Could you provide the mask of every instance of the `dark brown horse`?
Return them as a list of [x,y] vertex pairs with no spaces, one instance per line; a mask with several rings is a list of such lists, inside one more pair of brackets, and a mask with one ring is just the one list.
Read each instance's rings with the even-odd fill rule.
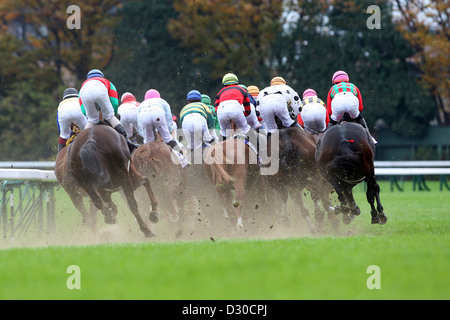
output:
[[144,184],[153,207],[150,213],[151,219],[155,220],[157,216],[157,202],[150,185],[150,180],[137,172],[132,162],[129,150],[125,139],[109,126],[100,125],[93,128],[82,131],[71,145],[62,149],[58,155],[55,167],[55,173],[58,180],[67,192],[75,206],[82,213],[84,222],[91,223],[93,219],[89,219],[89,215],[82,205],[83,195],[88,194],[96,208],[102,211],[106,223],[112,224],[116,223],[117,208],[111,198],[111,194],[115,191],[122,189],[125,195],[128,204],[146,238],[154,235],[144,222],[139,214],[136,200],[134,196],[134,190]]
[[[319,227],[323,227],[324,217],[323,210],[328,210],[330,202],[327,194],[324,190],[324,183],[328,184],[322,177],[316,165],[315,160],[316,144],[313,137],[302,128],[296,127],[279,129],[279,140],[269,139],[272,150],[275,142],[278,142],[279,156],[279,168],[276,174],[265,177],[272,188],[276,190],[282,200],[281,213],[283,218],[287,221],[287,203],[289,196],[293,199],[300,212],[308,224],[311,230],[315,231],[315,227],[310,220],[309,210],[305,206],[303,202],[303,197],[306,190],[308,190],[314,205],[314,217]],[[328,216],[333,226],[336,226],[335,216],[328,211]],[[319,202],[322,203],[323,208],[320,207]]]
[[[380,188],[376,180],[374,170],[374,165],[375,147],[367,131],[359,124],[349,122],[345,122],[327,129],[318,144],[316,152],[316,161],[319,168],[324,177],[332,184],[338,195],[338,198],[341,204],[338,210],[344,214],[344,223],[349,223],[355,216],[360,214],[360,210],[353,197],[352,190],[354,186],[363,181],[367,182],[367,200],[371,207],[372,224],[386,224],[387,218],[383,212],[383,208],[379,196]],[[376,209],[374,205],[375,199],[377,204]]]

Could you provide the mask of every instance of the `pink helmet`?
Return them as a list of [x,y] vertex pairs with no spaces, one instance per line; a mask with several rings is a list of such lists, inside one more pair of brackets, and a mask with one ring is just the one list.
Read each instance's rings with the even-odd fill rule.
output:
[[158,91],[154,89],[151,89],[147,91],[145,95],[145,100],[152,98],[159,98],[161,97],[159,92]]
[[339,70],[334,73],[332,77],[332,83],[334,84],[342,82],[349,82],[349,78],[348,74],[344,71]]
[[315,90],[309,88],[307,89],[303,92],[303,94],[302,98],[304,99],[308,97],[311,97],[316,96],[317,98],[317,94]]
[[136,100],[135,96],[131,93],[130,92],[126,92],[122,95],[121,99],[121,103],[124,103],[128,101],[136,101]]

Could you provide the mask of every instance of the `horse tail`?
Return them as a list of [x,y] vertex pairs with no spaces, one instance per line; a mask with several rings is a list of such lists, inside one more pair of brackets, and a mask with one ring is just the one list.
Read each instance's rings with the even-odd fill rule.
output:
[[338,151],[332,161],[328,162],[327,169],[336,168],[340,168],[345,171],[352,172],[354,168],[358,167],[361,161],[361,157],[362,153],[360,150],[355,150],[354,145],[355,145],[353,140],[342,139],[339,143]]
[[210,163],[206,167],[210,174],[212,178],[213,183],[217,186],[223,184],[227,184],[234,181],[236,179],[227,173],[224,167],[225,163],[225,158],[224,156],[219,163],[211,158],[213,158],[213,153],[217,152],[213,145],[213,149],[206,155],[205,160],[206,163]]
[[104,185],[110,181],[110,176],[107,170],[103,166],[103,159],[101,155],[101,152],[95,140],[87,140],[80,150],[80,157],[83,168],[85,175],[90,177],[91,182],[95,185]]

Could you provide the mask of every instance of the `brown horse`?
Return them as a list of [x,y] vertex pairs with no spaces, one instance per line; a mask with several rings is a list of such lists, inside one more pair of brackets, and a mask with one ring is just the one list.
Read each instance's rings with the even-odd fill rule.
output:
[[182,207],[184,203],[182,180],[182,167],[180,162],[176,155],[171,150],[163,141],[158,140],[147,143],[140,146],[132,153],[132,160],[138,172],[142,175],[159,182],[153,186],[159,199],[163,198],[165,201],[159,203],[169,212],[171,221],[176,221],[179,217],[179,210],[176,206]]
[[125,139],[109,126],[101,125],[82,131],[71,145],[62,149],[58,155],[55,167],[55,173],[58,180],[67,192],[75,206],[83,214],[83,221],[92,224],[93,218],[89,219],[89,215],[84,208],[82,202],[84,193],[88,195],[97,209],[101,210],[107,224],[114,224],[116,220],[117,208],[111,198],[112,192],[122,189],[132,212],[145,236],[150,237],[155,234],[146,226],[139,213],[137,203],[134,196],[134,190],[140,186],[144,185],[150,198],[152,209],[150,213],[151,219],[155,220],[157,216],[157,202],[150,185],[150,180],[137,172],[132,162],[128,147]]
[[247,144],[239,138],[230,138],[211,146],[205,151],[204,166],[207,174],[213,183],[222,200],[226,216],[230,213],[234,211],[236,218],[236,225],[239,229],[243,227],[242,209],[246,203],[249,190],[258,180],[260,176],[260,170],[255,153],[251,151]]
[[[316,152],[316,161],[323,176],[332,184],[338,195],[338,198],[341,204],[338,210],[344,214],[343,222],[348,224],[355,216],[360,214],[360,210],[353,197],[352,190],[354,186],[363,181],[367,182],[367,190],[366,194],[367,200],[371,207],[372,224],[386,224],[387,218],[383,212],[383,207],[381,204],[379,195],[380,189],[375,177],[374,168],[375,147],[372,140],[367,131],[359,124],[349,122],[345,122],[327,129],[318,144]],[[376,198],[377,208],[373,204]]]
[[[277,173],[273,175],[265,177],[271,187],[277,191],[282,201],[281,213],[283,218],[287,221],[287,201],[290,196],[295,203],[311,230],[315,232],[315,226],[311,223],[309,213],[303,202],[303,197],[305,190],[308,190],[313,201],[314,207],[314,217],[319,227],[323,227],[324,217],[323,210],[327,210],[330,203],[327,193],[322,190],[325,182],[317,168],[315,161],[315,157],[316,145],[313,137],[302,128],[296,127],[292,127],[279,130],[278,149],[279,147],[279,168]],[[328,211],[328,217],[334,227],[336,226],[335,216]],[[272,139],[269,139],[271,146],[276,142]],[[320,207],[319,202],[322,203],[323,209]]]

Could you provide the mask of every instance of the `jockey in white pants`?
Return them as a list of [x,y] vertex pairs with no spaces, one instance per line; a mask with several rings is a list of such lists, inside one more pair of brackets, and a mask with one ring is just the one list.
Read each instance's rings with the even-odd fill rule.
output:
[[145,100],[140,105],[138,112],[138,120],[139,130],[144,139],[144,144],[155,140],[155,135],[153,134],[157,131],[160,135],[163,141],[173,149],[178,144],[173,138],[171,132],[174,130],[171,110],[169,104],[165,100],[161,98],[159,93],[156,89],[151,89],[146,92]]
[[118,108],[118,113],[120,116],[120,121],[128,137],[132,137],[135,133],[134,131],[138,132],[139,129],[137,116],[138,114],[138,110],[140,103],[136,101],[135,96],[131,93],[127,92],[122,95],[121,100],[121,104]]
[[259,105],[262,118],[266,126],[266,130],[270,133],[272,133],[279,129],[276,123],[276,116],[281,122],[284,127],[288,127],[299,126],[295,119],[298,115],[300,111],[300,99],[296,91],[287,85],[285,81],[282,77],[276,77],[271,80],[271,85],[265,89],[261,90],[258,96]]
[[57,120],[58,126],[60,133],[60,137],[58,143],[58,151],[65,147],[67,142],[70,138],[71,130],[71,125],[73,121],[79,126],[81,130],[84,130],[88,122],[86,116],[82,112],[80,108],[80,103],[78,95],[78,91],[74,88],[68,88],[64,90],[62,101],[59,104],[57,110]]
[[238,85],[238,80],[237,76],[231,73],[227,73],[222,80],[223,88],[218,93],[216,97],[215,105],[217,116],[220,126],[220,132],[224,139],[231,137],[232,131],[231,122],[234,122],[238,129],[245,135],[247,135],[251,128],[247,123],[246,116],[249,116],[251,112],[250,101],[246,91]]
[[88,73],[86,81],[82,84],[79,95],[82,110],[86,115],[88,119],[88,122],[85,128],[86,129],[93,127],[100,121],[100,110],[102,114],[103,120],[107,122],[120,134],[126,138],[131,153],[136,147],[136,146],[129,141],[122,125],[115,115],[117,112],[118,104],[118,94],[116,88],[110,81],[106,79],[101,71],[97,69],[93,69]]
[[208,145],[214,142],[215,139],[210,135],[210,130],[214,129],[215,121],[210,109],[206,104],[202,103],[202,94],[197,90],[191,90],[187,95],[188,104],[184,106],[180,113],[180,118],[182,129],[190,133],[190,139],[188,139],[188,149],[193,150],[200,147]]
[[303,93],[302,97],[303,99],[301,103],[301,111],[297,118],[298,122],[308,133],[313,134],[317,134],[325,131],[329,122],[329,117],[327,112],[325,103],[321,99],[317,97],[316,91],[312,89],[306,89]]

